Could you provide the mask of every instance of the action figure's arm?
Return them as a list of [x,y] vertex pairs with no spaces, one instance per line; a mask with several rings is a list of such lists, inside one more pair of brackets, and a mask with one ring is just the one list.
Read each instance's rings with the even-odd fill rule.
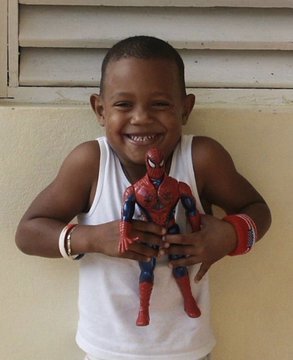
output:
[[186,211],[186,216],[192,228],[193,233],[194,232],[200,230],[200,215],[197,210],[196,207],[196,202],[194,196],[193,196],[190,188],[186,183],[180,182],[179,183],[179,189],[180,197],[182,204]]
[[138,240],[138,237],[131,237],[130,233],[132,228],[132,219],[134,214],[135,206],[136,201],[135,198],[134,188],[131,186],[126,189],[124,193],[122,211],[119,232],[120,230],[119,251],[121,254],[128,250],[129,245]]

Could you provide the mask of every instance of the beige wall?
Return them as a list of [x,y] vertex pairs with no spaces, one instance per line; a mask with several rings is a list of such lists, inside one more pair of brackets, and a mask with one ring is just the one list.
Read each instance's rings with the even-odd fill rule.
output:
[[[293,265],[292,256],[293,250],[291,213],[293,206],[293,197],[291,187],[293,177],[292,156],[293,132],[293,106],[234,108],[214,105],[198,107],[185,130],[190,133],[209,135],[219,140],[231,153],[240,171],[257,187],[267,200],[273,212],[273,225],[270,232],[251,254],[235,258],[226,258],[214,266],[211,272],[211,285],[214,326],[218,341],[213,360],[262,360],[291,360],[293,356],[293,309],[292,305],[293,291]],[[1,106],[0,110],[1,202],[0,229],[1,252],[0,331],[0,358],[11,360],[82,360],[82,355],[75,345],[74,339],[77,317],[77,265],[60,260],[50,260],[25,256],[18,251],[14,244],[14,232],[20,217],[34,196],[52,179],[64,157],[72,147],[84,140],[94,138],[101,133],[88,107],[18,106]]]

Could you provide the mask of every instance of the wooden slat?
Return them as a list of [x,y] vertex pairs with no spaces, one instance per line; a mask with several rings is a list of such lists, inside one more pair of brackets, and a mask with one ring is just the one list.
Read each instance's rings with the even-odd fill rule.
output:
[[31,48],[22,50],[20,65],[20,85],[39,86],[98,86],[100,75],[100,65],[103,57],[104,57],[106,50],[96,49],[29,49]]
[[4,97],[7,96],[7,0],[0,0],[0,7],[2,10],[0,13],[0,97]]
[[251,8],[260,7],[287,8],[293,8],[293,0],[21,0],[20,4],[31,4],[36,5],[40,4],[47,5],[76,5],[95,6],[99,5],[108,6],[159,6],[167,7],[171,6],[194,7],[253,7]]
[[[254,88],[293,88],[293,68],[292,64],[293,52],[275,51],[192,51],[180,51],[186,64],[186,72],[187,86],[193,87]],[[98,86],[100,75],[100,64],[105,52],[100,49],[86,49],[82,50],[76,49],[23,49],[20,65],[20,84],[30,86]]]
[[103,48],[108,47],[120,39],[135,34],[146,34],[160,37],[167,40],[178,49],[230,49],[263,50],[267,49],[280,50],[293,50],[293,9],[225,9],[171,8],[166,9],[158,8],[146,8],[142,12],[141,8],[76,7],[20,6],[20,28],[19,41],[21,47],[82,47]]
[[293,52],[271,51],[195,51],[195,53],[183,55],[186,63],[186,77],[188,86],[194,87],[253,88],[293,88],[293,65],[292,61],[293,57]]

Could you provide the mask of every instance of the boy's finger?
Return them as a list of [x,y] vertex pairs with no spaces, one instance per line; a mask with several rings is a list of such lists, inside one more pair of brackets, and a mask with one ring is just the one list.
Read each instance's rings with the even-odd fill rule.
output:
[[140,232],[139,234],[140,242],[138,243],[142,244],[146,244],[150,246],[156,246],[161,247],[163,242],[162,241],[162,236],[159,236],[155,234],[143,232]]
[[158,256],[158,249],[148,246],[144,244],[138,243],[136,243],[132,245],[130,250],[133,252],[142,256],[145,258],[143,261],[146,261],[146,258],[150,258]]
[[166,233],[166,229],[161,226],[156,224],[152,222],[147,222],[138,220],[133,222],[133,225],[136,230],[144,232],[156,234],[160,236],[164,236]]
[[176,260],[172,260],[169,262],[169,266],[172,268],[174,268],[184,266],[189,266],[194,265],[200,263],[200,261],[197,257],[193,256],[189,256],[191,257],[181,258]]
[[195,255],[194,252],[194,248],[191,246],[184,246],[180,245],[176,246],[177,245],[168,246],[169,244],[167,243],[166,245],[164,242],[164,245],[162,249],[160,251],[161,255],[173,255],[186,256]]
[[195,282],[197,283],[202,279],[209,269],[210,267],[211,266],[205,263],[202,263],[199,270],[196,275],[194,279]]
[[175,235],[167,234],[164,238],[165,243],[174,244],[189,245],[194,244],[198,237],[198,233],[193,233],[189,234],[173,234]]

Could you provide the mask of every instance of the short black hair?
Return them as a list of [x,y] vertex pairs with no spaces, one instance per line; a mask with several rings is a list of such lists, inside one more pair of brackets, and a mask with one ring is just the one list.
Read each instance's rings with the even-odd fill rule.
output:
[[133,57],[141,59],[163,59],[173,61],[176,65],[178,69],[179,78],[184,94],[186,93],[185,86],[184,63],[180,55],[177,50],[164,40],[150,36],[140,35],[126,38],[113,45],[108,51],[102,62],[100,88],[100,92],[103,92],[106,69],[109,63],[113,61],[117,61],[123,58]]

